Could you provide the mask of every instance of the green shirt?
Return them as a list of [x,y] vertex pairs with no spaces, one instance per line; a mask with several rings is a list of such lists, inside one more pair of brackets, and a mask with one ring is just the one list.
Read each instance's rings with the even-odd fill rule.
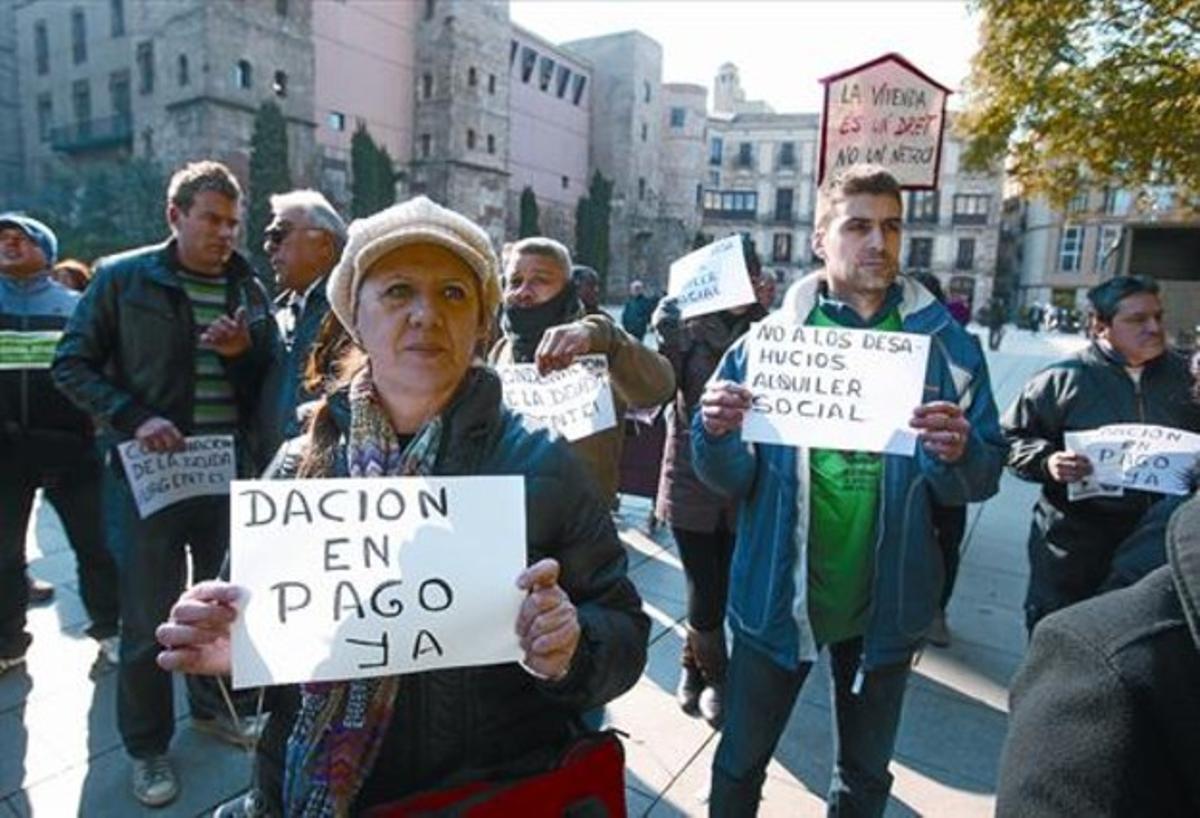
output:
[[[193,425],[195,434],[208,434],[228,432],[236,428],[238,419],[234,391],[218,352],[198,346],[195,357],[195,384],[193,418]],[[226,280],[224,276],[212,277],[194,275],[179,271],[178,275],[191,303],[197,338],[216,319],[225,314]]]
[[[870,602],[877,517],[883,469],[882,455],[875,453],[812,448],[809,452],[810,518],[808,538],[808,610],[811,627],[818,644],[831,644],[865,634]],[[897,332],[902,326],[898,312],[894,309],[871,329]],[[818,326],[840,326],[817,306],[808,317],[807,324]]]

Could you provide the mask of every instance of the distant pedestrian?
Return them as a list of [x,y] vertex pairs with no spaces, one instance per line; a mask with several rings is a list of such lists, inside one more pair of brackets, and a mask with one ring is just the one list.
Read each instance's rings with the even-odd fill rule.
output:
[[67,288],[77,292],[83,292],[90,282],[92,275],[91,268],[85,263],[77,259],[70,258],[58,261],[54,266],[51,274],[54,279]]
[[26,630],[26,607],[33,589],[26,573],[25,543],[33,502],[39,488],[62,520],[69,544],[75,553],[80,592],[90,622],[86,633],[99,642],[102,657],[115,665],[117,659],[118,596],[116,566],[104,543],[100,490],[101,464],[94,448],[92,421],[54,388],[49,371],[56,344],[81,297],[54,279],[51,270],[57,250],[57,238],[46,224],[26,216],[5,213],[0,216],[0,675],[23,664],[32,637]]
[[1041,371],[1030,380],[1003,416],[1002,424],[1011,445],[1008,467],[1020,478],[1041,484],[1042,490],[1034,508],[1028,543],[1030,575],[1025,607],[1027,628],[1031,631],[1042,616],[1093,596],[1110,572],[1113,555],[1149,508],[1164,495],[1126,488],[1122,496],[1068,501],[1068,485],[1091,474],[1094,467],[1085,454],[1067,449],[1063,438],[1066,431],[1095,429],[1111,423],[1147,423],[1200,433],[1200,407],[1192,402],[1187,360],[1167,348],[1158,283],[1140,276],[1118,276],[1088,291],[1096,337],[1086,349]]
[[778,282],[774,272],[767,270],[756,277],[752,275],[755,281],[755,292],[758,303],[766,313],[776,308],[777,286]]
[[[192,497],[141,518],[114,446],[135,439],[147,451],[165,453],[182,449],[189,434],[232,434],[241,476],[253,474],[245,437],[279,339],[269,300],[248,262],[234,250],[240,219],[241,189],[231,172],[219,163],[206,161],[189,164],[172,175],[168,188],[166,213],[172,235],[167,241],[100,260],[94,280],[68,324],[53,363],[52,374],[58,388],[99,422],[108,458],[105,489],[121,583],[121,648],[117,695],[117,722],[124,747],[132,759],[132,795],[145,806],[160,807],[176,798],[180,786],[166,753],[176,726],[172,678],[156,665],[155,626],[165,619],[183,584],[189,555],[195,581],[215,577],[227,553],[229,538],[229,497],[218,495]],[[187,687],[193,728],[243,745],[253,739],[255,724],[230,722],[212,681],[189,677]]]
[[634,338],[642,342],[649,326],[653,311],[657,303],[656,299],[645,293],[643,283],[637,279],[630,283],[630,296],[623,308],[621,318],[621,323],[624,329]]
[[1003,338],[1005,326],[1007,319],[1007,309],[1003,300],[998,297],[994,297],[989,300],[985,312],[988,331],[988,346],[990,351],[996,351],[1000,348]]
[[583,306],[585,315],[598,315],[605,314],[600,305],[600,279],[598,273],[590,267],[575,264],[572,269],[572,280],[575,290],[580,302]]

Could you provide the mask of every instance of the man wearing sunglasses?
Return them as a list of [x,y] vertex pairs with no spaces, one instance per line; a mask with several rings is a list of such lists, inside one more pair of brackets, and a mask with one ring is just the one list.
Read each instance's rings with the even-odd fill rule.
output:
[[261,466],[265,466],[283,441],[300,434],[303,425],[297,410],[317,397],[306,385],[306,369],[313,346],[330,309],[325,290],[326,277],[338,260],[347,235],[345,223],[325,197],[315,190],[296,190],[271,197],[272,220],[264,232],[263,247],[275,276],[277,295],[275,302],[277,322],[283,343],[277,352],[266,380],[256,419],[256,447]]

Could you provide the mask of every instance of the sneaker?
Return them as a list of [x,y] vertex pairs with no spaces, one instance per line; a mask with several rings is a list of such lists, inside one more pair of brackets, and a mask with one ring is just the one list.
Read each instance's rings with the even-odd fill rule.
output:
[[242,716],[234,723],[227,717],[198,717],[193,715],[191,721],[193,729],[212,736],[226,743],[245,748],[251,748],[261,735],[267,716]]
[[8,657],[0,656],[0,677],[9,671],[22,666],[25,662],[25,654],[21,653],[20,655]]
[[948,627],[945,613],[940,611],[935,616],[926,638],[929,643],[937,647],[943,648],[951,646],[951,636]]
[[97,640],[99,647],[99,657],[110,665],[116,667],[119,663],[120,640],[118,636],[111,636],[102,638]]
[[219,805],[213,812],[211,818],[260,818],[270,814],[265,799],[259,790],[253,788],[247,792]]
[[160,755],[142,759],[133,758],[132,783],[133,796],[142,804],[148,807],[159,807],[168,804],[177,797],[179,789],[177,777],[166,755]]
[[55,589],[52,584],[28,575],[28,605],[40,605],[48,603],[53,600],[55,593]]

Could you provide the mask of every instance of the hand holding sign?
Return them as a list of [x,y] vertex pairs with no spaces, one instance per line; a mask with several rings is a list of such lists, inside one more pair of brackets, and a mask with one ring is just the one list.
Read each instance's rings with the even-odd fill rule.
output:
[[517,587],[529,592],[522,604],[517,621],[516,631],[525,654],[523,664],[538,676],[556,680],[566,675],[578,646],[581,635],[577,612],[566,593],[557,583],[561,567],[555,559],[546,558],[527,568],[517,579]]
[[756,299],[744,259],[741,236],[734,235],[701,248],[673,262],[669,270],[668,296],[675,299],[679,307],[681,318],[685,319],[753,303]]
[[237,615],[235,604],[239,598],[239,589],[224,581],[206,581],[196,585],[186,591],[172,608],[168,621],[158,626],[155,633],[157,641],[166,649],[157,656],[157,662],[163,670],[205,675],[229,675],[232,666],[230,641],[231,627]]
[[963,456],[969,439],[971,426],[958,405],[943,400],[918,406],[914,411],[910,426],[921,431],[918,438],[928,453],[947,463],[955,463]]
[[1093,470],[1092,464],[1086,454],[1067,450],[1055,452],[1049,456],[1046,462],[1048,472],[1052,479],[1060,483],[1073,483],[1081,480],[1092,474]]
[[580,356],[588,354],[590,350],[591,339],[586,325],[577,322],[571,324],[555,326],[546,330],[537,348],[534,361],[540,375],[567,368]]
[[702,422],[706,432],[714,437],[718,437],[741,427],[747,412],[751,409],[753,395],[749,389],[735,382],[729,381],[715,381],[707,384],[700,400]]
[[135,438],[148,451],[156,453],[162,453],[182,450],[184,446],[184,438],[177,428],[171,421],[161,417],[153,417],[140,424],[135,432]]

